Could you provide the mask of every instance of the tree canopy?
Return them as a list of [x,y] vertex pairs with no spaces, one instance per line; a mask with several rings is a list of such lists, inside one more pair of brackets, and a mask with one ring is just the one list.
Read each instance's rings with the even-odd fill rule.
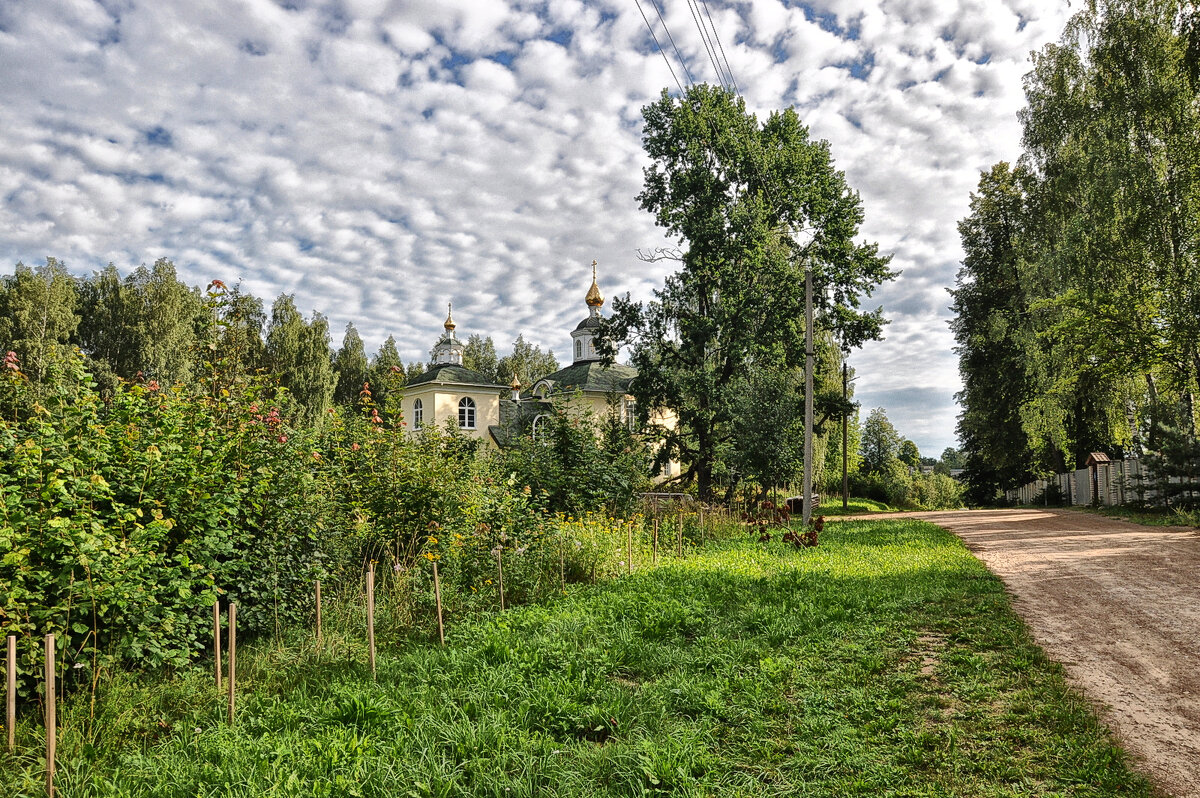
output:
[[828,143],[812,140],[793,109],[773,113],[761,124],[740,98],[721,88],[697,84],[676,99],[665,92],[659,101],[644,108],[643,145],[651,160],[638,201],[680,245],[680,250],[649,256],[675,258],[680,265],[648,304],[617,298],[609,327],[601,336],[600,349],[610,361],[621,344],[628,344],[639,375],[632,389],[644,422],[661,413],[677,419],[674,427],[662,423],[655,429],[664,451],[684,463],[683,480],[695,483],[701,496],[710,497],[721,452],[730,442],[734,387],[756,373],[798,365],[803,357],[802,299],[805,267],[812,269],[820,323],[846,349],[880,337],[884,321],[881,310],[861,311],[860,302],[881,282],[894,276],[876,245],[855,242],[863,216],[860,199],[834,167]]

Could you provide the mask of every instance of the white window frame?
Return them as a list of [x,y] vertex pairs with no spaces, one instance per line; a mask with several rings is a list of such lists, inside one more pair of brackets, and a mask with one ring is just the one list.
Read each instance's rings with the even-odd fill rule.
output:
[[531,427],[531,437],[536,441],[543,442],[546,435],[546,431],[545,426],[548,418],[547,414],[543,413],[536,416],[533,421]]
[[575,344],[575,357],[577,360],[582,358],[582,342],[580,339],[576,339]]
[[422,399],[418,398],[414,400],[413,407],[413,429],[420,429],[423,424],[423,403]]
[[460,428],[467,429],[476,429],[476,413],[477,407],[475,401],[470,397],[463,397],[458,404],[458,419]]

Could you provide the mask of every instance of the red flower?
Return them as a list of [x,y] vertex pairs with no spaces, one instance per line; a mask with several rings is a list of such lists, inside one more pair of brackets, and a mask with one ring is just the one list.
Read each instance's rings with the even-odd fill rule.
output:
[[288,436],[286,434],[282,434],[278,436],[278,440],[280,443],[284,443],[288,440]]

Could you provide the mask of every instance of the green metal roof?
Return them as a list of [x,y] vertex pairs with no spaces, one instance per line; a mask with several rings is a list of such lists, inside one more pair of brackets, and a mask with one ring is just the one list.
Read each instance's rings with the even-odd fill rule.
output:
[[406,384],[412,386],[436,382],[491,386],[498,388],[503,388],[481,373],[455,364],[439,364],[413,379]]
[[597,361],[588,361],[574,364],[537,380],[550,382],[555,392],[567,392],[577,390],[610,393],[627,393],[631,382],[637,375],[636,369],[622,364],[614,364],[610,366],[603,366]]

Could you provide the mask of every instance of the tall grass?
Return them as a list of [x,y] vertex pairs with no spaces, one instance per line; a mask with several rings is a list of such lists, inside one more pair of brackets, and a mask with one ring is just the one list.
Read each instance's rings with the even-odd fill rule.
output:
[[[1002,586],[949,534],[925,523],[902,521],[830,525],[815,550],[729,539],[600,584],[569,586],[566,596],[500,613],[463,617],[449,629],[446,649],[410,636],[390,639],[380,652],[378,682],[370,680],[360,629],[349,615],[330,631],[320,651],[302,634],[240,654],[242,697],[236,725],[229,727],[207,668],[152,682],[113,673],[89,723],[87,702],[75,702],[64,711],[59,772],[63,795],[164,796],[359,795],[364,796],[905,795],[1151,795],[1146,782],[1128,770],[1122,752],[1036,647],[1010,607]],[[41,789],[34,728],[24,726],[25,754],[2,761],[1,795],[38,795]]]

